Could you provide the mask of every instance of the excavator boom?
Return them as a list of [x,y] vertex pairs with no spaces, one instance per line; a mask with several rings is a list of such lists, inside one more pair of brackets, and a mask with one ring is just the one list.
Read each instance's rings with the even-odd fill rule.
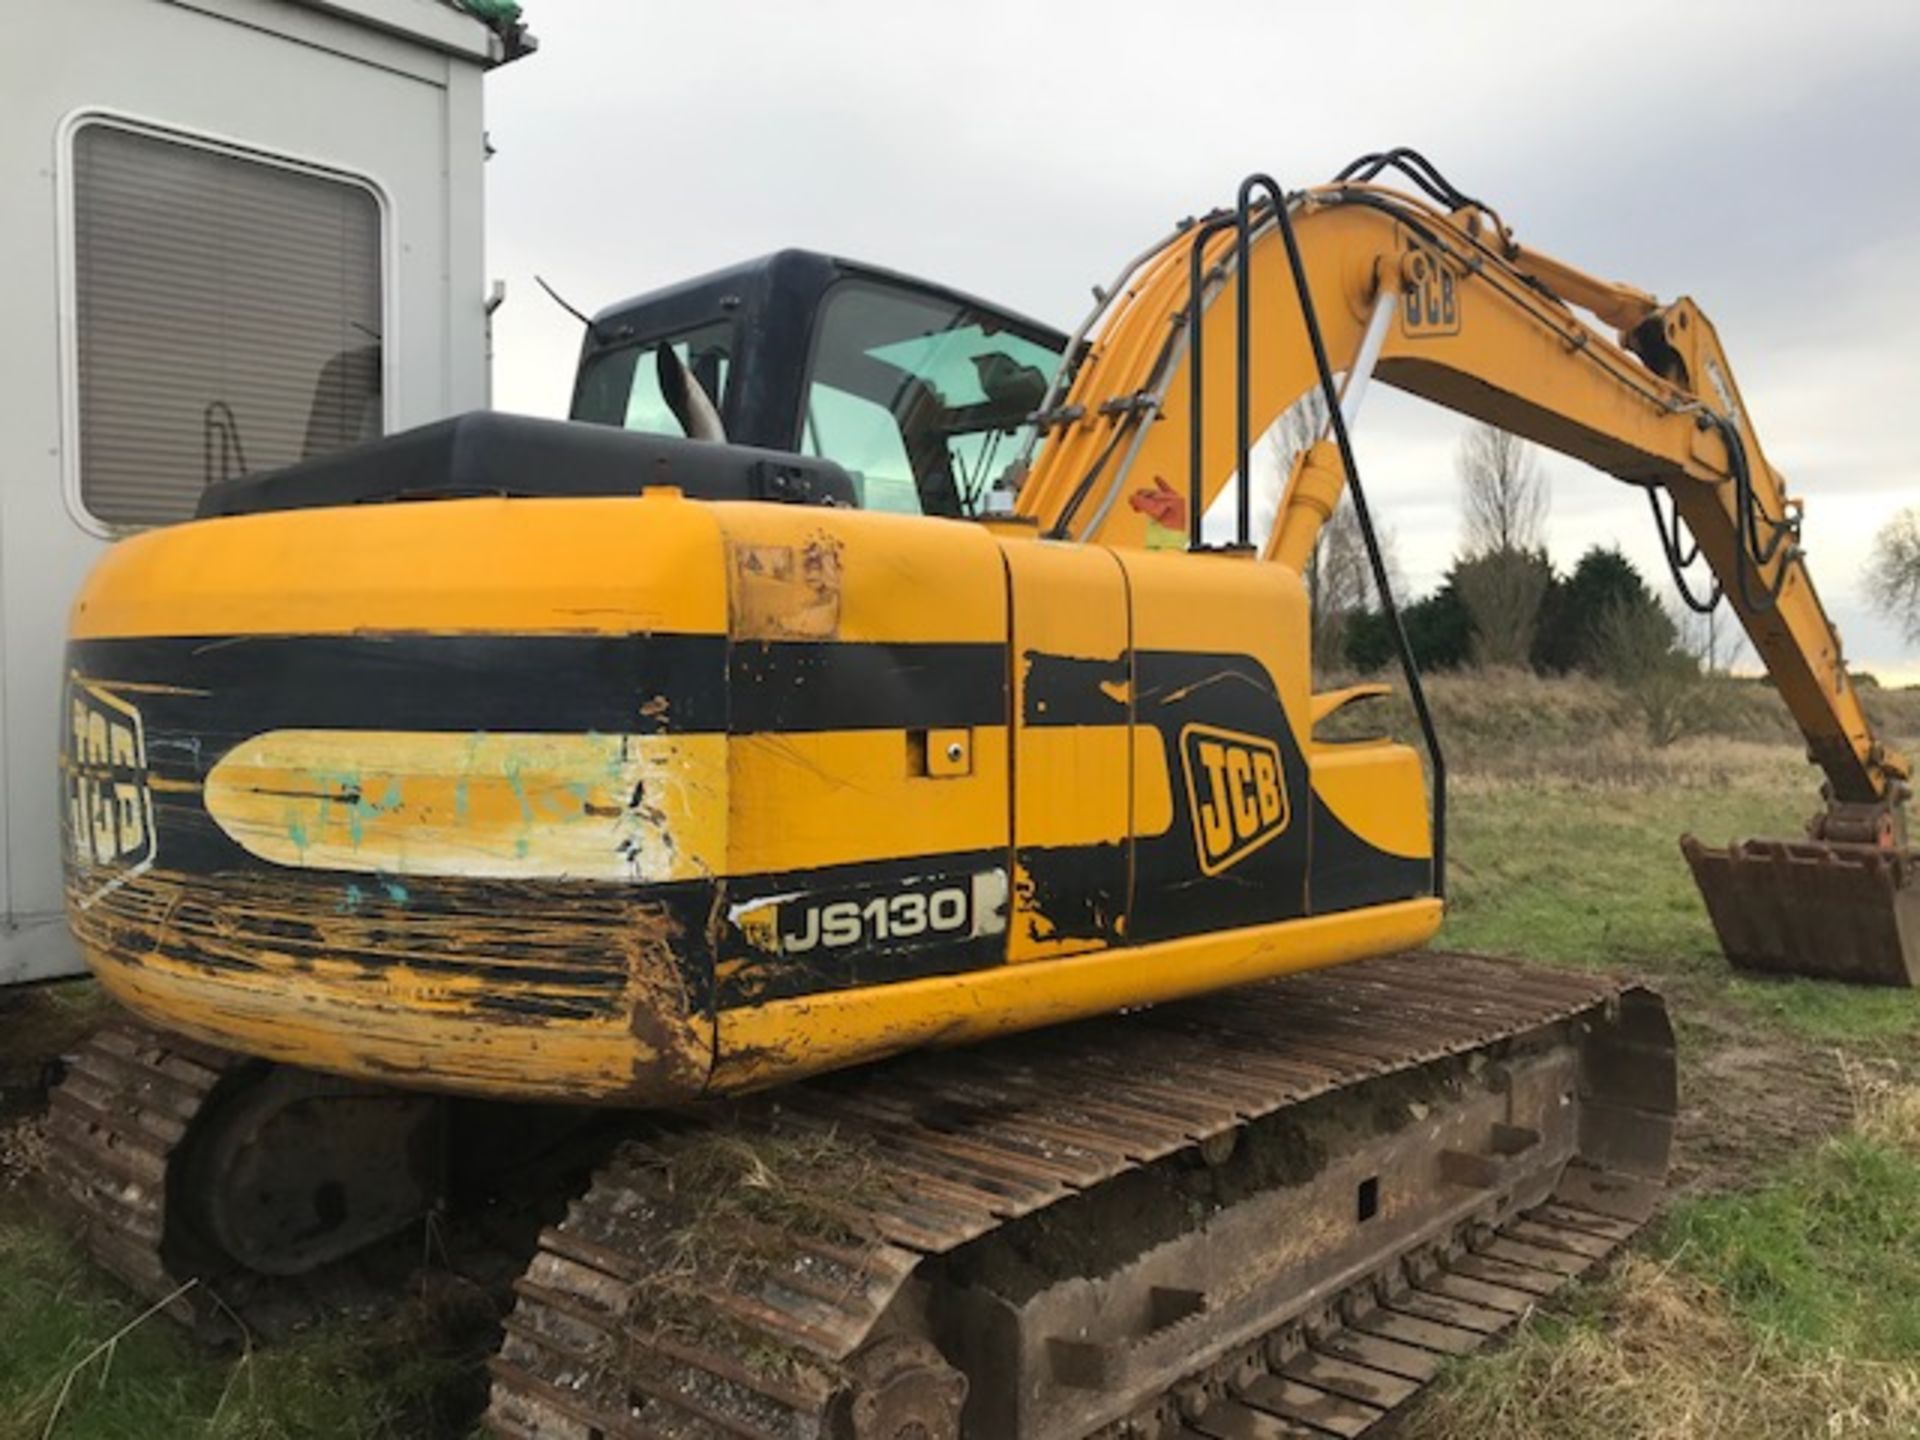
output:
[[[1399,152],[1353,168],[1365,177],[1396,161],[1436,198],[1420,198],[1356,177],[1284,197],[1271,185],[1242,187],[1240,208],[1188,223],[1132,267],[1084,326],[1072,370],[1040,418],[1043,434],[1016,505],[1050,533],[1113,545],[1202,549],[1201,517],[1234,488],[1241,543],[1299,571],[1349,478],[1334,434],[1300,454],[1268,536],[1245,534],[1252,443],[1307,391],[1325,386],[1330,412],[1352,411],[1366,382],[1374,378],[1553,449],[1647,491],[1681,595],[1698,609],[1730,604],[1825,776],[1825,805],[1791,862],[1764,844],[1718,850],[1688,842],[1687,852],[1729,956],[1738,964],[1911,985],[1920,974],[1920,951],[1896,907],[1862,897],[1903,893],[1908,762],[1875,735],[1800,547],[1800,506],[1766,457],[1717,332],[1693,300],[1665,302],[1517,244],[1493,211],[1437,180],[1418,158]],[[1577,314],[1575,306],[1616,329],[1611,338]],[[1690,585],[1686,568],[1698,559],[1711,572]]]

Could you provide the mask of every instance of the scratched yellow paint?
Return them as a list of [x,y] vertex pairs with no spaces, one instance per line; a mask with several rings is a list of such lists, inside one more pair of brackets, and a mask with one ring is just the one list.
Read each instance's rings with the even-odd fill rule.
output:
[[566,877],[663,883],[726,872],[728,741],[721,735],[504,734],[281,729],[244,740],[216,765],[205,781],[205,808],[228,836],[252,854],[276,864],[312,869],[509,879]]
[[[986,529],[971,522],[846,509],[740,503],[709,507],[721,517],[733,562],[725,568],[733,589],[735,634],[750,638],[830,638],[854,642],[1005,644],[1007,632],[1007,587],[999,543]],[[829,573],[838,592],[830,599],[826,585]],[[784,603],[785,614],[770,612]]]
[[[716,1026],[702,1016],[662,1016],[658,995],[636,990],[628,1003],[647,1007],[649,1040],[620,1018],[511,1025],[473,1010],[474,983],[441,984],[430,993],[370,984],[365,968],[338,962],[312,967],[268,950],[256,979],[218,977],[159,952],[130,956],[88,944],[89,957],[107,988],[130,1007],[188,1035],[270,1058],[376,1079],[394,1079],[464,1093],[666,1104],[695,1093],[718,1046],[709,1088],[722,1093],[755,1088],[931,1043],[956,1044],[1423,944],[1439,928],[1440,901],[1414,900],[1364,910],[1053,960],[770,1002],[720,1012]],[[287,1004],[289,986],[297,986],[301,1004]]]
[[478,897],[466,908],[421,911],[398,885],[338,885],[298,890],[268,873],[205,877],[157,870],[142,878],[144,897],[127,887],[72,917],[76,939],[101,982],[124,1004],[169,1029],[241,1052],[337,1073],[470,1094],[668,1104],[698,1094],[707,1079],[714,1034],[711,1014],[691,998],[676,954],[687,938],[672,917],[634,891],[632,900],[589,888],[550,896],[531,914]]
[[641,1105],[674,1103],[699,1093],[713,1051],[713,1022],[702,1015],[657,1022],[656,1032],[672,1035],[671,1053],[634,1035],[626,1015],[590,1021],[546,1019],[536,1024],[509,1025],[470,1006],[476,993],[463,987],[428,994],[399,988],[376,998],[335,970],[286,970],[257,984],[239,984],[171,963],[161,955],[129,957],[90,945],[86,956],[104,987],[127,1007],[180,1034],[248,1054],[334,1073],[457,1093],[570,1101],[597,1100]]
[[907,732],[898,729],[747,735],[628,736],[293,730],[269,732],[241,743],[215,766],[205,784],[206,809],[229,837],[260,859],[288,867],[400,875],[506,879],[567,878],[654,883],[1004,847],[1007,840],[1007,744],[1004,726],[972,730],[970,774],[931,778],[913,768]]

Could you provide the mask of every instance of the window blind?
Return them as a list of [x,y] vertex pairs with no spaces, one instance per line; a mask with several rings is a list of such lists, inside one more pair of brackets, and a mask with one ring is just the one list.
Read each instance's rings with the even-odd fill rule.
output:
[[360,185],[103,123],[89,123],[74,134],[73,229],[81,496],[90,514],[117,527],[155,525],[188,517],[209,480],[279,466],[381,434],[381,217],[376,197]]

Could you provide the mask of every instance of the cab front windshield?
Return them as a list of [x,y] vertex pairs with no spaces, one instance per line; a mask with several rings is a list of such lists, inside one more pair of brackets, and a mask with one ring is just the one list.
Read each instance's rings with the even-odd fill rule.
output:
[[1040,406],[1060,360],[1057,342],[997,315],[957,301],[860,280],[847,280],[832,288],[823,304],[804,395],[799,449],[834,460],[850,473],[863,508],[950,516],[979,514],[987,493],[1015,461],[1025,420]]

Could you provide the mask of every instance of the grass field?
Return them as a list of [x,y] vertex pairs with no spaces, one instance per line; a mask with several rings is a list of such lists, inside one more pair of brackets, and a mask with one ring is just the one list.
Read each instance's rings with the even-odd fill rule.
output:
[[[1691,1440],[1702,1435],[1781,1440],[1820,1436],[1920,1437],[1920,1009],[1913,992],[1737,978],[1725,968],[1676,842],[1685,830],[1715,844],[1750,835],[1795,836],[1817,803],[1810,771],[1782,723],[1748,692],[1735,697],[1733,733],[1695,737],[1659,751],[1641,746],[1616,697],[1582,681],[1553,686],[1515,676],[1480,686],[1441,676],[1435,704],[1463,759],[1453,794],[1457,858],[1444,944],[1572,966],[1630,970],[1650,976],[1668,998],[1682,1043],[1679,1198],[1614,1273],[1495,1353],[1459,1365],[1401,1430],[1415,1440]],[[1852,1129],[1824,1137],[1805,1112],[1809,1092],[1844,1085],[1859,1118]],[[1905,694],[1876,697],[1890,732],[1909,747],[1920,734],[1920,717]],[[1531,701],[1545,716],[1531,730],[1510,720]]]
[[[1630,970],[1650,976],[1669,997],[1682,1039],[1683,1107],[1675,1203],[1626,1262],[1497,1353],[1462,1364],[1399,1432],[1425,1440],[1638,1437],[1920,1436],[1920,1090],[1920,997],[1907,993],[1733,979],[1720,959],[1676,843],[1684,829],[1716,842],[1750,834],[1794,835],[1815,803],[1815,783],[1773,697],[1752,685],[1719,697],[1715,733],[1656,751],[1642,745],[1620,697],[1590,682],[1441,676],[1433,691],[1454,764],[1452,910],[1443,945],[1527,956],[1543,964]],[[24,1183],[37,1165],[34,1115],[24,1102],[0,1116],[0,1440],[162,1437],[457,1437],[470,1430],[479,1378],[436,1296],[419,1294],[397,1315],[239,1354],[208,1352],[125,1301],[73,1256]],[[24,1087],[19,1058],[54,1053],[97,1014],[97,1002],[84,987],[18,999],[0,1013],[0,1083]],[[1920,696],[1875,696],[1896,739],[1920,739]],[[1814,1097],[1845,1097],[1858,1122],[1832,1134]]]

